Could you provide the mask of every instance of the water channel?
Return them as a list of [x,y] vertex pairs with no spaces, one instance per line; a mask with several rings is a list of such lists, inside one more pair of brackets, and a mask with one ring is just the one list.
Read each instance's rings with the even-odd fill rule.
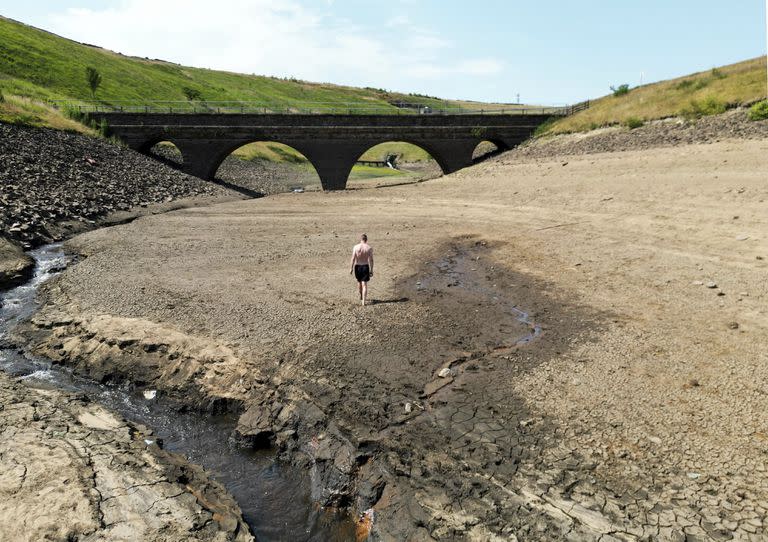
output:
[[128,386],[113,387],[80,377],[64,367],[55,365],[11,344],[8,340],[9,331],[17,324],[31,317],[39,306],[37,295],[40,286],[65,268],[69,259],[59,243],[42,247],[29,253],[37,263],[33,278],[27,283],[0,295],[0,369],[33,387],[85,393],[91,400],[119,413],[127,419],[151,428],[166,450],[183,454],[193,463],[200,464],[233,495],[242,510],[244,518],[259,541],[346,541],[354,538],[354,528],[347,516],[321,509],[311,501],[308,477],[305,473],[279,463],[272,452],[248,450],[235,444],[230,438],[236,420],[228,416],[213,416],[187,411],[161,398],[148,399],[140,392]]

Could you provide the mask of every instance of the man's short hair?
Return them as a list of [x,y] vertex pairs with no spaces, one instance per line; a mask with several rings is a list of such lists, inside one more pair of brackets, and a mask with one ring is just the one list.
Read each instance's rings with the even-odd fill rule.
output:
[[368,239],[366,234],[364,232],[361,236],[361,240],[367,242]]

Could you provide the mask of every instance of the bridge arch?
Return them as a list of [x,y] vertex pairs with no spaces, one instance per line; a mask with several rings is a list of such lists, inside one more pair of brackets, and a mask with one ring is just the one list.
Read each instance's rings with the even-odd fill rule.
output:
[[[425,164],[434,164],[435,169],[439,169],[439,174],[444,174],[445,171],[443,166],[432,154],[428,145],[408,139],[395,139],[376,142],[372,144],[362,151],[360,155],[355,158],[355,164],[361,161],[366,162],[370,161],[383,163],[388,156],[395,155],[395,165],[405,163],[413,164],[417,162],[422,162]],[[354,170],[351,170],[352,179],[354,177]]]
[[[211,165],[212,169],[211,178],[228,186],[240,186],[246,189],[266,193],[282,192],[297,188],[320,184],[319,174],[313,164],[300,150],[289,144],[278,141],[257,139],[235,146],[228,154],[224,148]],[[259,167],[253,162],[260,161],[285,164],[288,175],[283,175],[281,167],[267,171],[267,178],[252,175],[259,172]],[[266,166],[261,166],[262,173]],[[293,164],[296,169],[290,169]],[[218,166],[212,170],[217,162]],[[230,157],[236,160],[229,161]]]
[[183,169],[184,159],[181,149],[171,140],[167,138],[160,138],[147,142],[140,151],[144,154],[153,158],[174,168]]
[[490,136],[479,141],[472,152],[472,162],[477,163],[497,155],[513,148],[500,138]]

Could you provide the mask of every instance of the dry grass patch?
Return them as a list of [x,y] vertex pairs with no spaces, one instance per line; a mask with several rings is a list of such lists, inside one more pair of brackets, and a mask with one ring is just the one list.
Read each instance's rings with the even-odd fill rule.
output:
[[[594,101],[588,109],[552,124],[547,133],[551,134],[584,131],[610,125],[627,125],[631,118],[645,121],[693,113],[693,117],[720,112],[730,106],[753,103],[766,96],[766,74],[765,57],[747,61],[678,78],[631,89],[628,93],[619,96],[609,95]],[[722,106],[709,107],[716,103]]]

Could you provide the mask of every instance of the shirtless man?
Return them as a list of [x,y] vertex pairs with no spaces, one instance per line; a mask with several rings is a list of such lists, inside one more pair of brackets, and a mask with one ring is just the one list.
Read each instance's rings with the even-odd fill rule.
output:
[[373,249],[367,242],[367,234],[362,234],[360,238],[361,242],[354,246],[351,261],[350,275],[354,273],[355,277],[358,282],[358,289],[362,305],[366,305],[367,291],[367,284],[373,274]]

